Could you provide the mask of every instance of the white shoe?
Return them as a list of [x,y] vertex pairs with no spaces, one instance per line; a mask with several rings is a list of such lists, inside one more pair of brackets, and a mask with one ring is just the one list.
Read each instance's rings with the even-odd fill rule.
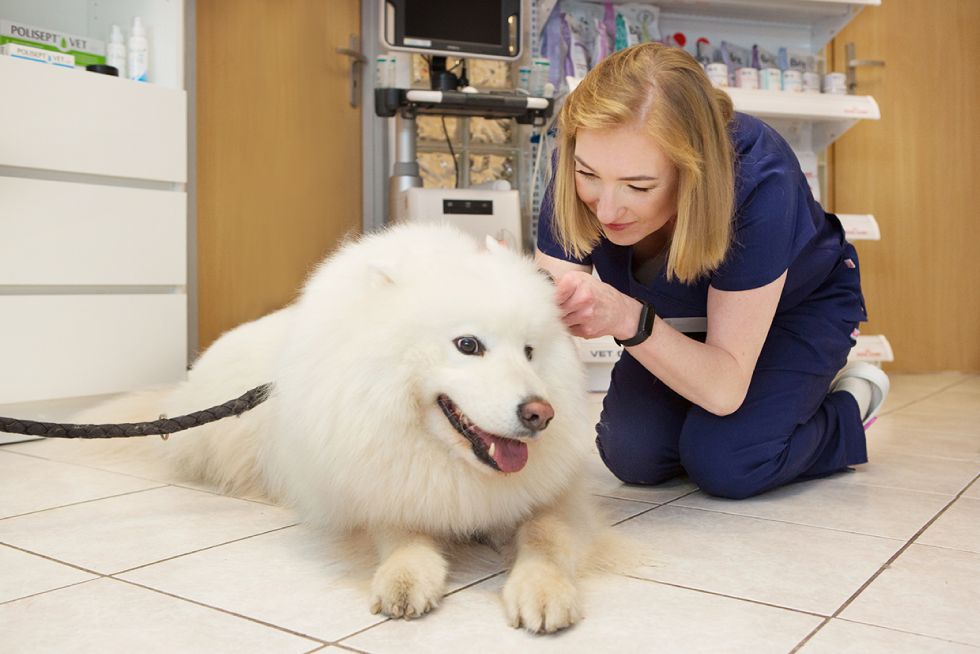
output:
[[871,426],[877,418],[877,414],[890,390],[890,382],[888,377],[882,369],[870,363],[862,361],[853,361],[846,364],[837,374],[831,384],[830,393],[838,390],[839,383],[846,378],[858,378],[864,380],[870,384],[872,391],[871,401],[868,410],[862,418],[862,422],[865,429]]

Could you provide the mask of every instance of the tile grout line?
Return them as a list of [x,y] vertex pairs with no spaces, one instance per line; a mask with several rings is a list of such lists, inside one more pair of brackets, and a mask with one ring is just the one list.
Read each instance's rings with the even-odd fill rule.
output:
[[122,497],[137,494],[169,487],[170,485],[162,482],[161,485],[114,494],[65,504],[8,516],[0,517],[0,522],[61,509]]
[[[362,628],[354,632],[348,634],[342,637],[333,643],[332,644],[345,647],[349,649],[353,649],[351,646],[342,644],[347,640],[357,636],[392,621],[392,618],[385,616],[379,622]],[[357,652],[361,650],[353,650]]]
[[353,652],[357,654],[371,654],[365,650],[357,649],[349,645],[346,645],[339,642],[333,644],[333,646],[346,651]]
[[97,571],[82,567],[82,566],[68,562],[59,560],[47,555],[5,542],[0,542],[0,545],[31,555],[62,565],[90,574],[96,575],[98,577],[102,577],[106,575]]
[[980,380],[980,374],[974,373],[967,373],[958,381],[954,382],[949,386],[943,388],[942,390],[948,390],[955,387],[966,383],[975,379]]
[[696,488],[664,502],[655,502],[644,500],[640,500],[597,494],[594,496],[604,497],[610,499],[634,502],[653,505],[644,510],[615,522],[608,527],[615,527],[646,514],[652,511],[699,492],[700,489]]
[[443,597],[443,599],[452,595],[456,594],[497,577],[505,574],[510,571],[510,568],[504,568],[485,577],[475,580],[456,589],[448,592]]
[[662,505],[654,505],[634,515],[629,516],[618,521],[613,523],[610,527],[611,528],[618,526],[628,521],[646,514],[656,509]]
[[658,505],[662,503],[649,500],[640,500],[638,499],[621,497],[613,495],[608,495],[600,493],[590,493],[591,496],[596,497],[621,501],[635,502],[637,503],[653,505]]
[[[344,647],[356,652],[362,651],[355,649],[348,645],[342,645],[343,641],[350,639],[392,621],[392,618],[388,617],[377,623],[362,628],[344,636],[333,643],[335,645]],[[443,600],[453,595],[507,573],[509,568],[498,571],[487,576],[473,581],[458,588],[448,592],[443,596]]]
[[126,581],[115,576],[124,574],[194,554],[257,537],[298,526],[301,523],[296,523],[205,547],[119,571],[106,573],[84,567],[74,563],[54,558],[48,555],[4,542],[0,541],[0,545],[61,565],[87,573],[95,576],[96,578],[83,581],[0,602],[1,605],[30,597],[34,597],[98,579],[107,578]]
[[0,602],[0,606],[13,602],[50,593],[74,586],[102,579],[113,579],[119,581],[127,581],[116,576],[201,552],[294,527],[301,523],[297,523],[221,543],[162,559],[124,570],[110,573],[104,573],[69,562],[54,558],[50,556],[4,542],[0,542],[0,546],[4,546],[61,565],[93,575],[95,578],[61,586]]
[[[4,451],[2,445],[0,445],[0,452],[13,455],[26,457],[55,464],[62,464],[78,468],[97,471],[120,476],[128,477],[150,482],[166,484],[170,482],[141,476],[97,466],[95,461],[84,463],[80,461],[64,460],[56,459],[26,452],[16,451]],[[111,463],[111,454],[108,454],[105,463]],[[46,437],[39,440],[42,441],[48,440]],[[53,436],[50,440],[56,440]]]
[[320,644],[319,648],[333,644],[333,641],[327,640],[300,632],[226,609],[208,604],[203,602],[171,593],[155,588],[124,579],[109,576],[105,578],[168,597],[239,618],[279,631],[291,634]]
[[799,642],[788,654],[795,654],[825,626],[833,619],[837,617],[887,569],[905,552],[909,549],[922,534],[930,527],[979,479],[980,475],[977,475],[967,484],[941,509],[928,521],[896,552],[837,609],[833,614],[827,617]]
[[[852,482],[845,482],[846,484],[856,486],[891,490],[895,490],[926,495],[935,495],[949,497],[952,492],[933,491],[911,488],[890,484],[872,483],[861,481],[854,481]],[[915,458],[938,458],[912,454],[904,454],[901,456],[907,456]],[[966,460],[948,459],[943,460],[950,461],[967,462]],[[857,465],[868,465],[866,464],[854,464]]]
[[672,499],[654,506],[638,514],[625,519],[621,521],[614,526],[648,513],[652,511],[672,504],[677,501],[685,498],[701,491],[698,487],[692,490]]
[[834,527],[821,526],[804,523],[745,514],[733,513],[700,507],[679,505],[675,508],[704,512],[767,522],[798,526],[835,532],[840,533],[851,534],[866,537],[897,542],[901,542],[905,539],[900,538],[847,530]]
[[102,575],[115,578],[118,575],[126,574],[141,569],[210,550],[266,535],[292,528],[303,524],[299,522],[284,526],[218,543],[154,561],[111,573]]
[[[102,575],[103,578],[109,578],[200,605],[290,633],[318,642],[322,644],[311,652],[317,651],[331,645],[340,646],[341,641],[348,639],[374,628],[391,621],[391,618],[386,617],[378,622],[346,635],[335,641],[326,640],[269,623],[201,602],[125,579],[116,576],[199,552],[294,527],[302,523],[291,525],[205,548],[158,561],[108,575]],[[505,569],[480,578],[451,591],[445,594],[444,598],[489,580],[507,572]],[[345,649],[356,652],[360,651],[344,645]]]
[[132,474],[98,466],[93,463],[84,463],[76,461],[67,461],[48,458],[33,454],[12,451],[6,453],[56,464],[62,464],[85,470],[95,471],[160,485],[153,488],[166,486],[201,492],[217,496],[230,498],[267,506],[277,506],[282,508],[281,504],[274,502],[238,496],[222,492],[214,487],[202,487],[189,485],[193,480],[182,481],[178,479],[158,479]]
[[[287,510],[290,508],[282,505],[226,494],[213,490],[198,488],[160,481],[146,480],[160,485],[79,501],[13,515],[0,517],[0,522],[5,520],[18,518],[80,505],[102,501],[135,494],[168,488],[172,488],[203,493],[208,495],[256,504],[260,506]],[[145,478],[133,477],[135,479],[143,479]]]
[[85,580],[53,588],[4,601],[0,601],[0,607],[9,604],[23,600],[32,598],[47,594],[52,592],[64,590],[72,587],[89,583],[104,578],[103,576],[97,576],[94,578]]
[[969,377],[967,377],[951,383],[916,399],[909,401],[902,405],[880,413],[881,416],[891,414],[932,398],[942,393],[968,381],[969,381]]
[[929,639],[953,644],[962,645],[973,648],[977,648],[977,646],[969,642],[952,640],[939,636],[923,634],[911,631],[867,623],[845,618],[836,618],[843,622],[847,622],[851,624],[874,627],[875,628]]
[[695,587],[687,586],[680,584],[628,574],[620,573],[620,576],[644,582],[657,584],[717,597],[768,607],[799,614],[807,615],[820,618],[828,618],[825,614],[814,611],[784,606],[750,598],[742,597]]

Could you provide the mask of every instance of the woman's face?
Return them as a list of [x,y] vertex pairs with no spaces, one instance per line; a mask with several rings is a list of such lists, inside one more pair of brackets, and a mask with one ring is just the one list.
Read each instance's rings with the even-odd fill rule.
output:
[[607,239],[617,245],[628,246],[635,245],[673,221],[677,211],[677,170],[650,136],[637,126],[624,126],[600,130],[580,129],[576,132],[576,145],[574,150],[576,190],[579,197],[597,217]]

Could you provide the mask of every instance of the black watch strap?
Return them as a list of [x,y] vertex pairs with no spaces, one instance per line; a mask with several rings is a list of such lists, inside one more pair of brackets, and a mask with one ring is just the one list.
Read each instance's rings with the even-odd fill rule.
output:
[[631,338],[624,340],[614,339],[618,345],[628,347],[638,345],[645,341],[651,334],[654,321],[656,315],[653,306],[648,302],[642,300],[638,300],[642,305],[636,333]]

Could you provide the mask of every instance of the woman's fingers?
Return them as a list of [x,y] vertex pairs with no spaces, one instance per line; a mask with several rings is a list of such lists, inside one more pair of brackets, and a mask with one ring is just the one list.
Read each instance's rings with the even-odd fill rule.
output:
[[590,289],[591,276],[580,273],[569,273],[562,277],[556,290],[555,299],[564,316],[588,307],[594,303],[594,295]]
[[562,306],[573,295],[580,285],[580,280],[575,272],[570,272],[561,276],[556,283],[554,298],[557,305]]

